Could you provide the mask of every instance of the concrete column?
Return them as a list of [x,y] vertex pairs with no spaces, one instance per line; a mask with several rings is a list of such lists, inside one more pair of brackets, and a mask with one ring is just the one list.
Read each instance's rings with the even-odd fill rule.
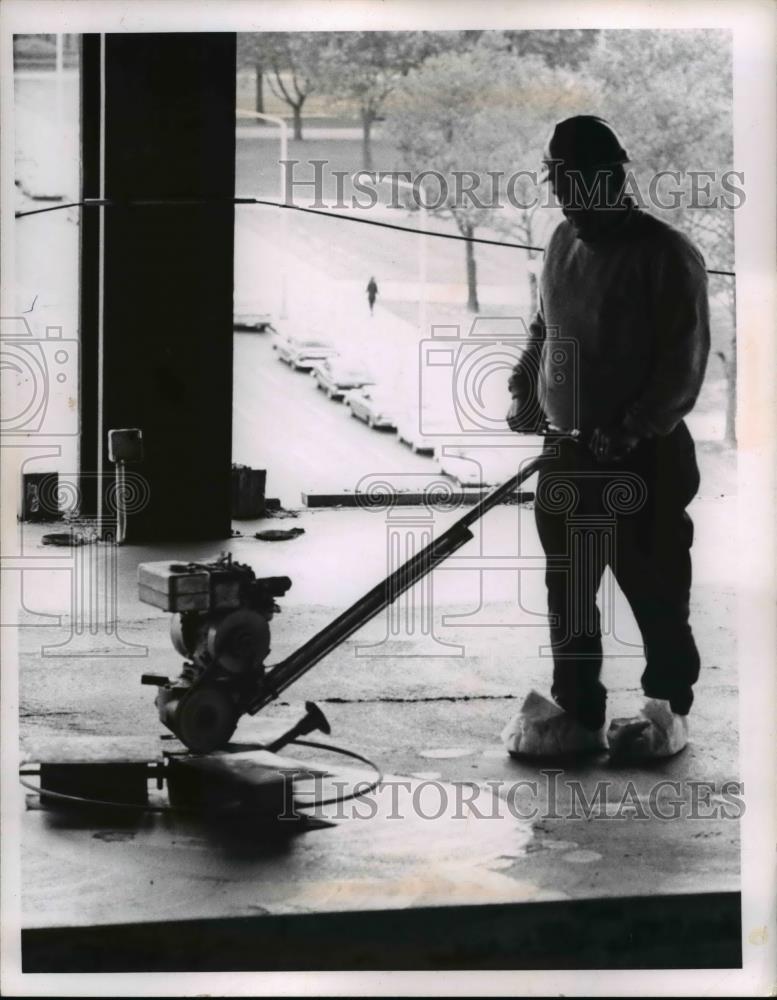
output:
[[230,535],[230,486],[232,390],[232,323],[235,139],[235,36],[227,33],[123,34],[84,37],[84,194],[112,199],[207,199],[209,204],[89,208],[82,240],[82,472],[113,471],[107,463],[107,434],[110,428],[137,427],[143,431],[145,461],[133,470],[146,477],[151,496],[147,506],[129,519],[127,541],[218,539]]

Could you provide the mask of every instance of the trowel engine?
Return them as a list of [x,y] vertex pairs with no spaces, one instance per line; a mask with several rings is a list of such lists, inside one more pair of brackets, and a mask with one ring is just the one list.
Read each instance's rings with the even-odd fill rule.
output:
[[158,686],[156,704],[161,721],[193,751],[208,752],[227,743],[242,715],[262,685],[266,659],[270,651],[270,621],[279,608],[275,599],[284,595],[292,584],[288,577],[257,578],[250,567],[223,556],[210,563],[182,563],[156,562],[140,564],[138,574],[140,600],[172,613],[171,637],[174,648],[185,660],[180,674],[174,681],[162,676],[145,674],[141,682]]

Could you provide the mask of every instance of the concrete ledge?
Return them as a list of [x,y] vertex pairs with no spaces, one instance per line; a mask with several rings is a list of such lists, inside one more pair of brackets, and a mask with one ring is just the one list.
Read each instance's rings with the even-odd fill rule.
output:
[[741,902],[739,893],[707,893],[701,894],[498,905],[449,906],[368,911],[118,924],[94,927],[55,927],[22,931],[22,960],[24,973],[119,972],[495,969],[649,969],[741,967]]
[[[347,507],[358,507],[366,509],[401,506],[424,506],[433,505],[453,509],[459,506],[474,505],[489,493],[491,489],[469,489],[447,494],[440,494],[442,500],[436,500],[433,493],[395,490],[385,492],[357,493],[347,490],[339,492],[302,492],[301,496],[303,505],[308,508]],[[535,497],[534,492],[518,492],[502,502],[510,505],[531,502]]]

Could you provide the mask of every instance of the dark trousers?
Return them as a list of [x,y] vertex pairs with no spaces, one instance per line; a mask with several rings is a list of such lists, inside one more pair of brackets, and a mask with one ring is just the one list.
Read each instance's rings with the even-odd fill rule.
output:
[[692,686],[698,678],[700,661],[689,623],[693,523],[684,510],[699,488],[699,476],[693,441],[683,422],[669,436],[642,441],[622,462],[598,464],[585,444],[562,438],[547,438],[544,453],[549,462],[539,475],[535,508],[536,523],[547,560],[546,577],[554,667],[552,694],[557,703],[591,729],[599,728],[605,721],[606,691],[599,679],[602,664],[601,619],[596,598],[604,569],[608,564],[632,609],[643,638],[646,664],[641,680],[646,696],[669,700],[674,712],[687,715],[693,700]]

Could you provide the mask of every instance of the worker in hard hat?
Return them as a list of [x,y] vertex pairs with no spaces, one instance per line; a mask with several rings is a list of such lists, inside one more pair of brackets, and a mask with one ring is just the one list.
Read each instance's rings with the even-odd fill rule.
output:
[[[513,399],[507,422],[514,431],[531,430],[524,417],[541,409],[549,429],[536,491],[535,519],[546,557],[546,578],[553,659],[552,703],[534,691],[502,734],[508,750],[515,755],[540,756],[602,750],[634,758],[666,757],[681,751],[688,741],[688,716],[701,663],[689,622],[693,525],[685,510],[700,485],[694,445],[683,418],[694,405],[702,384],[710,343],[706,272],[703,258],[691,241],[676,229],[637,207],[625,191],[627,153],[611,126],[598,116],[575,116],[556,125],[544,154],[545,173],[564,214],[545,251],[539,310],[531,326],[530,342],[508,382]],[[596,591],[608,564],[630,604],[642,635],[646,664],[641,680],[646,701],[638,716],[606,723],[606,691],[601,681],[602,641]]]

